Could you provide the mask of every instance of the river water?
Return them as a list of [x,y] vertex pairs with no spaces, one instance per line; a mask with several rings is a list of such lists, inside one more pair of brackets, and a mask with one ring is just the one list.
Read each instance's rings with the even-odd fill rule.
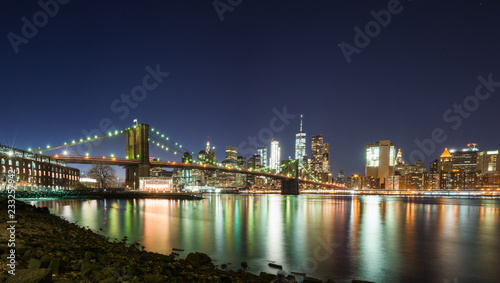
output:
[[297,272],[323,279],[330,278],[338,282],[351,282],[352,278],[380,282],[500,282],[500,199],[432,198],[406,197],[302,195],[298,196],[207,194],[204,200],[116,199],[94,200],[61,200],[31,201],[34,205],[48,207],[51,212],[111,238],[121,239],[126,235],[130,242],[137,241],[149,251],[170,254],[173,248],[185,249],[179,256],[184,257],[190,252],[198,251],[210,255],[216,265],[231,263],[228,268],[239,269],[241,261],[247,261],[250,271],[257,274],[263,271],[275,274],[277,270],[267,266],[271,262],[282,265],[286,273]]

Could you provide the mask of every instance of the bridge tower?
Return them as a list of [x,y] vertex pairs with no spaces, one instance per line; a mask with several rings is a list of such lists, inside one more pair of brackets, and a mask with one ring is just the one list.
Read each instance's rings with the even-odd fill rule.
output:
[[298,195],[299,193],[299,160],[296,159],[291,161],[287,164],[283,170],[285,174],[290,173],[296,178],[293,179],[283,179],[281,185],[281,194],[284,195]]
[[148,139],[149,133],[149,124],[139,124],[132,127],[126,131],[126,154],[128,159],[138,160],[139,164],[136,166],[130,166],[126,168],[126,184],[130,187],[136,189],[139,187],[139,177],[150,177],[149,147],[149,143]]

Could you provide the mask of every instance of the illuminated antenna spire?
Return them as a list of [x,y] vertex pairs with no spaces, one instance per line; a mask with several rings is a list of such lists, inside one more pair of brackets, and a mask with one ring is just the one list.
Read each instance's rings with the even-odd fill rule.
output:
[[302,122],[303,114],[301,114],[300,128],[300,132],[302,132]]

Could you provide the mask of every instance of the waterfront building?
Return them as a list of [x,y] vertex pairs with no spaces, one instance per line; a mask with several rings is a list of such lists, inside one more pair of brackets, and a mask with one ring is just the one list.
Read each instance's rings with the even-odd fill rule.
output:
[[483,151],[478,153],[477,166],[477,171],[481,173],[486,173],[499,172],[500,170],[500,159],[498,158],[499,152],[499,150],[493,150],[491,151]]
[[466,148],[457,150],[453,149],[449,151],[452,155],[453,168],[460,169],[464,172],[476,172],[477,165],[477,161],[479,150],[476,143],[469,143]]
[[390,142],[390,140],[381,140],[372,144],[366,144],[366,157],[365,176],[370,176],[374,177],[379,178],[383,188],[385,185],[385,179],[389,177],[394,175],[394,166],[396,154],[395,149],[395,144]]
[[488,173],[483,173],[478,175],[476,181],[476,189],[485,190],[494,190],[499,191],[500,189],[500,173],[498,172],[486,172]]
[[347,189],[356,190],[367,190],[376,189],[380,187],[380,179],[375,177],[369,176],[360,176],[359,174],[355,174],[351,176],[346,178],[346,187]]
[[270,169],[278,174],[280,171],[281,151],[278,141],[273,140],[271,143],[271,153],[269,165]]
[[303,164],[304,160],[305,159],[303,159],[306,154],[306,134],[303,130],[302,125],[302,121],[303,115],[301,114],[300,126],[299,131],[296,135],[295,146],[295,159],[299,160],[300,164]]
[[426,185],[429,174],[425,173],[408,173],[404,175],[401,175],[397,173],[396,174],[387,178],[386,189],[395,190],[417,190],[424,189]]
[[140,191],[161,192],[171,192],[174,190],[173,181],[172,177],[140,177],[139,180],[139,189]]
[[92,178],[84,177],[81,176],[80,178],[80,182],[84,187],[93,189],[97,189],[99,185],[96,179]]
[[0,145],[0,174],[1,178],[0,183],[0,191],[6,190],[9,179],[9,171],[14,172],[14,180],[17,186],[17,190],[32,191],[51,191],[70,190],[78,188],[80,177],[80,171],[75,168],[67,167],[65,162],[57,159],[57,155],[53,157],[32,153],[32,152]]

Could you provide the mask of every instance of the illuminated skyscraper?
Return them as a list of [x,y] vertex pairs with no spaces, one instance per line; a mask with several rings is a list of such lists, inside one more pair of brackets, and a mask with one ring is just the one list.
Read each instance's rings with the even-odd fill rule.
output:
[[261,159],[261,162],[262,166],[267,168],[269,166],[268,161],[267,147],[258,147],[257,150],[257,154],[260,155]]
[[238,156],[237,158],[237,162],[238,168],[245,169],[246,169],[246,157],[242,156]]
[[311,153],[312,153],[310,166],[310,170],[313,177],[320,181],[327,182],[331,182],[330,165],[330,150],[329,143],[323,143],[323,135],[313,135],[311,145]]
[[395,162],[395,165],[404,165],[405,163],[402,157],[402,154],[401,149],[398,149],[398,151]]
[[207,140],[205,152],[206,154],[210,154],[211,152],[210,146],[210,142]]
[[323,165],[322,172],[325,173],[330,173],[330,148],[329,143],[324,143],[323,146],[323,162],[322,167]]
[[396,157],[395,144],[390,142],[390,140],[382,140],[375,143],[366,145],[366,159],[365,176],[370,176],[380,178],[380,182],[385,184],[385,179],[394,174],[394,168]]
[[479,150],[476,143],[468,143],[467,147],[459,150],[451,149],[449,151],[452,155],[453,168],[461,169],[464,172],[475,172],[477,167],[477,162]]
[[324,154],[323,136],[321,135],[313,135],[312,137],[311,148],[311,171],[316,177],[319,173],[323,172],[323,152]]
[[226,161],[235,163],[236,165],[237,159],[237,148],[232,146],[226,146]]
[[479,152],[478,157],[477,166],[477,170],[481,173],[486,173],[499,172],[500,170],[500,165],[499,150],[494,150],[490,151],[485,151]]
[[296,134],[295,149],[295,159],[299,159],[300,164],[303,164],[303,158],[306,154],[306,133],[303,131],[302,126],[302,120],[303,116],[301,113],[300,129],[298,133]]
[[275,170],[276,174],[277,173],[279,172],[280,164],[280,151],[279,142],[274,140],[271,143],[270,159],[269,164],[271,170]]

